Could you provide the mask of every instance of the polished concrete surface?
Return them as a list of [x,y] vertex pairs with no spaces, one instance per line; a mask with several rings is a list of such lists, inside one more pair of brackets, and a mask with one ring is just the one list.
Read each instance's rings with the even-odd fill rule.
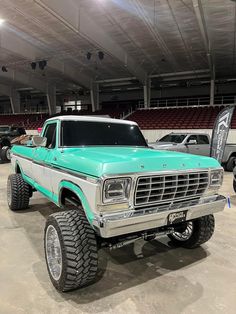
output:
[[12,212],[8,209],[6,199],[6,181],[11,169],[10,164],[0,164],[0,314],[17,313],[48,313],[66,314],[77,313],[156,313],[160,314],[185,313],[199,313],[204,314],[219,313],[236,314],[236,196],[232,188],[232,173],[225,173],[224,183],[221,192],[231,198],[231,208],[226,208],[224,212],[216,214],[216,228],[214,236],[208,243],[197,249],[191,250],[171,247],[166,237],[156,241],[149,242],[139,241],[134,244],[114,251],[104,250],[100,251],[99,271],[97,282],[90,286],[73,292],[65,293],[58,293],[50,282],[45,265],[43,247],[43,234],[45,221],[48,215],[58,209],[36,192],[31,202],[29,209],[19,212]]

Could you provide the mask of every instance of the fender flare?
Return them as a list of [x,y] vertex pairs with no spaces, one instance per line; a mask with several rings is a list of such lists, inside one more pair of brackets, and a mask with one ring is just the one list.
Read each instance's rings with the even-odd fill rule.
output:
[[91,209],[87,199],[81,188],[77,185],[70,181],[64,180],[62,180],[59,185],[58,192],[58,203],[61,208],[61,195],[63,188],[65,188],[71,191],[76,194],[80,201],[82,205],[87,218],[90,224],[93,225],[92,223],[94,219],[94,214]]
[[24,174],[21,166],[18,161],[19,160],[16,160],[15,165],[15,170],[14,168],[16,174],[17,173],[17,169],[19,166],[20,172],[20,173],[23,177]]

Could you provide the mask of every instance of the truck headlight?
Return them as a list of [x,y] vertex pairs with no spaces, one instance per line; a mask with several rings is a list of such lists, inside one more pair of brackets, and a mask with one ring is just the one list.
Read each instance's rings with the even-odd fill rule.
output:
[[215,170],[212,170],[210,173],[210,187],[220,187],[222,185],[223,181],[223,169],[219,169]]
[[103,193],[103,202],[106,203],[122,201],[127,201],[129,198],[130,191],[131,185],[131,178],[118,178],[114,179],[108,179],[104,182]]

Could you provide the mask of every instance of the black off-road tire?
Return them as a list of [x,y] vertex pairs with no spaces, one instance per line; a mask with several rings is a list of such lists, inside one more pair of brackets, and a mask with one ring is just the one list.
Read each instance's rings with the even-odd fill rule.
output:
[[1,148],[0,151],[0,157],[1,161],[5,163],[10,162],[10,156],[9,158],[10,154],[9,155],[10,151],[10,147],[6,146],[5,146]]
[[8,176],[7,189],[7,199],[9,208],[14,211],[21,210],[28,208],[29,204],[30,195],[31,189],[30,185],[25,182],[22,177],[21,174],[12,174]]
[[236,192],[236,180],[234,178],[233,180],[233,187],[235,194]]
[[[50,215],[46,223],[44,241],[45,255],[49,276],[54,286],[60,291],[64,292],[76,289],[89,284],[95,279],[97,273],[98,263],[98,251],[95,233],[88,221],[85,215],[82,211],[76,209],[57,213]],[[46,238],[48,226],[53,226],[57,233],[61,249],[62,263],[62,267],[60,276],[58,280],[55,280],[52,275],[50,269],[47,256],[47,245]]]
[[230,157],[227,162],[225,167],[226,171],[231,172],[232,172],[235,165],[236,157]]
[[215,223],[214,216],[212,215],[207,215],[209,216],[205,216],[192,220],[193,226],[193,230],[192,234],[187,241],[183,241],[178,240],[171,234],[168,235],[174,245],[183,247],[191,249],[199,246],[208,241],[212,236],[214,232],[215,227]]

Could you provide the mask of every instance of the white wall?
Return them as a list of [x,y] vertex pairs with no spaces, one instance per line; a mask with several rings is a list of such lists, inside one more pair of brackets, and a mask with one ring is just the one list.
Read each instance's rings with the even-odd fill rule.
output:
[[[154,142],[158,139],[167,134],[172,132],[179,133],[177,132],[182,133],[186,132],[191,133],[206,133],[210,135],[211,137],[212,131],[211,129],[168,129],[156,129],[154,130],[142,130],[142,132],[144,136],[148,141],[149,142]],[[229,132],[228,139],[227,143],[236,143],[236,129],[231,129]]]

